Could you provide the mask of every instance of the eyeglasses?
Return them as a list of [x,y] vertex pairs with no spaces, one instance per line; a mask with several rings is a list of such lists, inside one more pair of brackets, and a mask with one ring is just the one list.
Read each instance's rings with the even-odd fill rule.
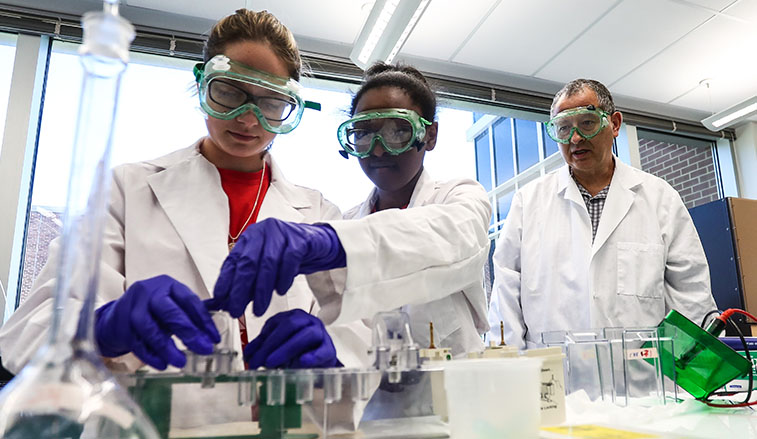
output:
[[295,80],[270,74],[233,61],[223,54],[214,57],[205,64],[197,64],[194,68],[195,77],[199,85],[199,95],[201,108],[207,115],[224,120],[230,120],[249,111],[253,112],[265,130],[277,134],[289,133],[298,125],[305,107],[320,110],[320,104],[303,100],[300,96],[302,86]]
[[567,110],[558,114],[549,121],[546,125],[546,131],[550,138],[559,143],[568,144],[576,131],[582,137],[588,140],[594,137],[604,128],[609,125],[609,114],[603,110],[597,109],[592,105],[586,106],[588,107]]
[[362,112],[340,125],[338,129],[338,139],[343,149],[347,154],[362,158],[369,157],[378,141],[389,154],[398,155],[408,151],[411,147],[416,146],[420,149],[424,144],[423,140],[426,135],[426,127],[432,124],[412,110],[393,108]]

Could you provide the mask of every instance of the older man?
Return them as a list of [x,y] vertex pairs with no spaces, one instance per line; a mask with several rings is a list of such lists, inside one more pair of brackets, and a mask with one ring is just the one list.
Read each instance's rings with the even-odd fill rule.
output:
[[569,83],[554,96],[547,133],[559,144],[566,166],[527,185],[515,194],[494,255],[494,284],[489,315],[493,339],[499,340],[499,321],[505,322],[505,343],[521,347],[539,345],[542,332],[554,330],[576,330],[592,328],[656,326],[670,309],[675,309],[691,319],[700,320],[706,312],[716,308],[711,292],[707,261],[692,221],[677,192],[663,180],[622,163],[612,153],[613,139],[618,135],[623,119],[606,87],[597,81],[580,79]]

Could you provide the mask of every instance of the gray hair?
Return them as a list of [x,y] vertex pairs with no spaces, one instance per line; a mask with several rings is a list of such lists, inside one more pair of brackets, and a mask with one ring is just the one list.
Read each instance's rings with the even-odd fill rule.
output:
[[555,94],[550,109],[550,114],[554,116],[555,107],[557,102],[564,97],[569,97],[579,93],[587,88],[593,91],[597,96],[599,107],[607,113],[612,114],[616,111],[612,96],[606,86],[596,80],[586,79],[576,79],[566,84],[560,91]]

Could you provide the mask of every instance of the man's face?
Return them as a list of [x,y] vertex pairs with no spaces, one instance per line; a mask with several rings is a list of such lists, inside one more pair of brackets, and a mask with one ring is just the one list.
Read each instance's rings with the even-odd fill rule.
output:
[[[613,167],[612,154],[613,139],[618,135],[622,120],[622,116],[618,111],[609,116],[609,124],[591,139],[586,139],[575,129],[568,143],[560,143],[559,148],[566,163],[572,168],[575,173],[589,177],[601,175]],[[557,102],[553,116],[563,111],[578,108],[585,108],[590,105],[599,108],[597,96],[591,89],[585,88],[582,91],[571,96],[565,96]]]

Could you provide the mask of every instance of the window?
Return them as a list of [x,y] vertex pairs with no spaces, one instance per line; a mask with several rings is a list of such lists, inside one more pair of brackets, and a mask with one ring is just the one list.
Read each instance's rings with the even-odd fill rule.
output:
[[498,185],[503,183],[512,178],[515,174],[513,159],[512,144],[512,140],[511,119],[507,118],[502,118],[495,123],[492,127],[494,142],[494,153],[496,165],[496,181]]
[[522,172],[538,162],[539,160],[539,147],[537,133],[537,123],[533,121],[516,119],[515,122],[515,133],[516,147],[518,162],[518,171]]
[[[505,116],[480,115],[469,129],[475,137],[478,181],[488,190],[494,209],[494,218],[490,232],[492,238],[495,238],[509,212],[512,199],[516,191],[529,182],[563,165],[562,159],[558,152],[557,144],[546,135],[543,123],[538,121],[542,116],[533,113],[533,120],[520,118],[525,114],[518,111],[518,119]],[[492,174],[490,159],[493,155],[495,162],[494,176]],[[489,146],[489,136],[494,140]],[[492,186],[493,180],[497,184]]]
[[[123,163],[155,158],[190,144],[202,136],[206,131],[197,100],[191,90],[194,81],[191,71],[193,61],[172,59],[162,60],[159,56],[132,54],[132,58],[122,78],[114,134],[114,141],[111,162],[113,167]],[[55,41],[51,55],[37,157],[32,205],[45,207],[55,212],[62,212],[65,202],[67,184],[81,84],[82,71],[76,51],[77,45]]]
[[439,126],[439,133],[436,146],[433,151],[427,153],[424,160],[424,166],[434,179],[442,181],[461,178],[476,180],[476,159],[473,142],[467,140],[466,133],[470,125],[471,112],[451,107],[442,107],[437,109],[437,119]]
[[477,169],[477,178],[486,191],[492,191],[491,158],[490,154],[489,135],[487,130],[476,137],[475,142],[476,161]]
[[514,191],[511,191],[503,195],[500,195],[497,201],[498,221],[504,221],[508,215],[514,194]]
[[546,131],[546,125],[542,124],[541,130],[542,134],[542,138],[544,142],[544,157],[548,157],[555,153],[557,153],[559,150],[558,144],[551,138],[548,135]]

